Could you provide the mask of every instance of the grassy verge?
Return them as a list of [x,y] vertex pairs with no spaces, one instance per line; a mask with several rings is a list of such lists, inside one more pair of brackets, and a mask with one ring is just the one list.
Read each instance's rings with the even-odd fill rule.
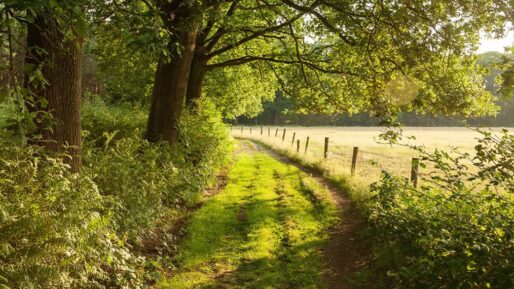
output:
[[168,279],[158,284],[159,288],[324,288],[321,278],[323,261],[319,251],[328,237],[326,228],[337,222],[337,209],[330,200],[328,191],[295,167],[282,163],[263,153],[252,151],[240,154],[231,172],[225,189],[206,203],[195,215],[190,222],[187,235],[178,256],[179,269]]
[[348,174],[336,174],[332,172],[330,168],[326,167],[322,160],[314,161],[307,160],[297,153],[256,139],[252,139],[250,140],[264,147],[273,151],[281,156],[285,157],[291,161],[300,165],[311,171],[321,174],[323,177],[340,190],[346,193],[351,200],[360,208],[364,208],[365,203],[372,195],[366,182],[359,178],[353,178]]

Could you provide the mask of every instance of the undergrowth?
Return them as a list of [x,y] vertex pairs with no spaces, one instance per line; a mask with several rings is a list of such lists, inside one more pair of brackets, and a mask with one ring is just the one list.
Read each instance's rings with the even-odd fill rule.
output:
[[[185,210],[197,200],[203,189],[213,183],[216,173],[227,163],[232,145],[220,116],[209,103],[202,103],[194,114],[186,113],[181,124],[181,141],[179,145],[152,144],[142,139],[146,113],[139,107],[124,106],[113,108],[96,101],[86,103],[83,114],[84,156],[84,166],[81,174],[71,174],[61,155],[54,155],[34,146],[21,146],[3,129],[0,147],[0,288],[137,288],[156,282],[160,275],[160,262],[170,253],[161,251],[157,256],[150,256],[145,249],[145,241],[161,219]],[[154,248],[172,248],[177,241],[172,232],[163,232],[168,235],[158,239],[161,244],[153,244]]]
[[403,179],[384,172],[381,180],[372,186],[372,190],[377,194],[369,206],[370,221],[374,228],[377,241],[378,265],[387,272],[393,284],[401,288],[514,288],[514,199],[513,192],[514,184],[513,175],[514,137],[505,131],[500,135],[487,131],[478,130],[483,135],[478,141],[475,154],[459,153],[455,156],[438,150],[432,153],[418,147],[422,160],[421,167],[427,167],[430,163],[435,169],[424,177],[423,186],[417,189]]

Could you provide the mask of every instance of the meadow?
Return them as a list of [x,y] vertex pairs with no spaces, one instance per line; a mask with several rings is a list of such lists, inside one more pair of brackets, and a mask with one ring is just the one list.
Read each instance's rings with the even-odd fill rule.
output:
[[[231,130],[232,136],[258,140],[275,148],[289,150],[293,155],[297,153],[297,140],[300,140],[300,151],[297,156],[307,163],[316,163],[321,166],[332,175],[349,175],[352,161],[353,147],[359,147],[355,176],[366,184],[378,181],[382,169],[400,176],[410,177],[412,157],[418,157],[418,152],[404,145],[423,145],[428,151],[441,150],[450,151],[457,149],[462,152],[467,152],[473,155],[479,134],[470,128],[462,127],[403,127],[403,138],[398,145],[390,145],[379,139],[379,135],[383,132],[383,128],[377,127],[304,127],[294,126],[284,127],[270,126],[268,135],[268,126],[262,127],[262,136],[260,126],[245,126],[241,133],[241,126],[233,126]],[[329,137],[328,158],[324,160],[324,138]],[[308,136],[309,138],[308,148],[305,152],[305,143]],[[428,168],[425,170],[421,169],[420,174],[428,173]],[[283,141],[283,129],[287,130]],[[293,144],[293,134],[295,134],[295,139]],[[498,131],[501,128],[493,128]]]

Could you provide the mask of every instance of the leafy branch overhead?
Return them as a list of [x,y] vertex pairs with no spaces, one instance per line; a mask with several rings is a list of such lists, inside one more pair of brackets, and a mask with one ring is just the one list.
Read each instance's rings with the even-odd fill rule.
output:
[[[312,1],[300,3],[288,0],[271,1],[230,1],[204,5],[202,28],[198,34],[195,58],[205,71],[230,66],[236,66],[256,62],[276,76],[278,87],[294,98],[299,108],[324,112],[370,110],[378,113],[389,114],[399,110],[419,110],[445,114],[482,115],[494,112],[493,97],[482,90],[472,54],[477,45],[479,29],[501,35],[512,12],[508,2],[488,1],[462,1],[458,3],[435,1],[427,5],[421,1],[405,3],[389,3],[385,1],[354,2],[328,1]],[[410,88],[407,95],[401,95],[402,91],[395,97],[403,99],[400,106],[395,99],[387,97],[388,86],[396,81]],[[202,86],[198,83],[189,86]]]

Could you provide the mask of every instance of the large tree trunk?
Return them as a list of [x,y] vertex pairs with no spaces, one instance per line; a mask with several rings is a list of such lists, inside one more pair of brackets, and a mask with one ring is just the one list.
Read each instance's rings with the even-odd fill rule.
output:
[[207,72],[207,64],[208,60],[201,55],[195,53],[192,63],[188,83],[186,95],[186,104],[189,108],[193,106],[197,100],[201,98],[203,83],[205,76]]
[[[34,100],[29,102],[30,110],[39,112],[35,120],[38,127],[37,132],[42,138],[36,142],[53,151],[64,152],[71,157],[65,160],[70,165],[73,172],[79,171],[81,166],[81,128],[80,115],[81,93],[81,60],[82,54],[81,49],[82,41],[78,36],[71,39],[65,39],[64,35],[59,29],[59,25],[50,12],[46,12],[36,17],[33,23],[28,24],[27,33],[27,44],[28,50],[25,62],[33,68],[31,72],[27,72],[25,84]],[[30,78],[30,74],[38,70],[40,68],[45,82],[41,83],[39,79]],[[50,127],[45,120],[49,114],[52,120]]]
[[[151,142],[162,141],[166,141],[171,144],[178,143],[179,133],[180,119],[184,103],[184,99],[196,41],[196,25],[193,16],[192,8],[187,6],[174,11],[169,8],[163,7],[163,19],[170,19],[169,15],[173,15],[173,20],[166,24],[172,36],[168,50],[170,55],[169,61],[159,62],[156,72],[149,116],[145,138]],[[177,42],[181,48],[175,47]]]

